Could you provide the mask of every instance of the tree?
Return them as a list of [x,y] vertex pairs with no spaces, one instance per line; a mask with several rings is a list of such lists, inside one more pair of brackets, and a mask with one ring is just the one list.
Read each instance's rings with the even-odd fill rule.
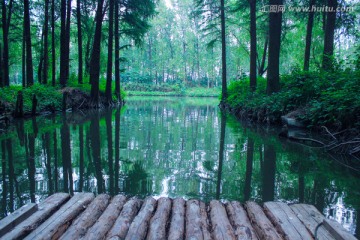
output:
[[256,0],[249,0],[250,6],[250,87],[252,91],[256,91],[256,80],[257,76],[256,69],[257,49],[256,22]]
[[336,19],[336,12],[337,4],[338,6],[337,0],[328,0],[328,6],[331,11],[328,11],[326,14],[325,34],[324,41],[324,48],[322,65],[322,69],[325,70],[330,70],[333,68],[333,64],[334,42],[334,38]]
[[47,84],[48,80],[48,71],[49,53],[48,41],[49,17],[49,0],[45,0],[45,10],[44,17],[45,15],[44,26],[44,36],[43,34],[44,40],[44,55],[43,72],[43,83],[46,84]]
[[[280,90],[279,71],[279,64],[280,64],[279,60],[280,54],[281,36],[282,14],[281,10],[276,12],[270,12],[269,17],[269,53],[268,58],[267,87],[266,91],[268,95],[269,95]],[[274,7],[274,5],[278,6],[282,5],[283,1],[281,0],[269,0],[269,5]]]
[[2,70],[2,77],[1,75],[3,86],[9,86],[10,83],[9,76],[9,29],[12,11],[13,0],[10,0],[8,7],[5,0],[2,0],[2,20],[3,40],[3,49],[2,62],[1,60],[2,66],[1,64]]
[[27,86],[30,86],[34,84],[33,73],[33,68],[32,49],[31,39],[30,20],[30,13],[29,0],[24,0],[24,35],[25,39],[26,55],[26,76]]
[[69,76],[69,65],[70,43],[70,26],[71,0],[61,0],[61,23],[60,44],[61,44],[60,49],[60,83],[62,87],[65,87],[67,84]]
[[104,0],[98,0],[98,4],[95,19],[95,24],[96,24],[93,44],[90,65],[90,72],[91,94],[91,99],[93,103],[94,107],[99,107],[99,87],[100,67],[100,63],[101,41],[101,36],[103,17],[103,4]]
[[114,67],[115,75],[115,94],[118,100],[118,102],[121,102],[122,101],[120,93],[120,43],[119,24],[119,0],[115,0],[115,27],[114,31],[115,35],[115,69]]
[[83,43],[82,42],[82,32],[81,9],[80,0],[77,0],[76,14],[77,22],[78,40],[78,83],[81,84],[83,83],[83,62],[82,47]]
[[55,40],[55,0],[52,0],[51,9],[51,40],[52,58],[52,86],[55,86],[56,82],[56,57]]
[[[309,11],[308,16],[307,28],[306,33],[306,43],[304,57],[304,66],[303,70],[306,71],[310,70],[309,69],[310,57],[311,44],[312,38],[312,33],[314,18],[314,11]],[[312,9],[314,5],[315,7],[316,0],[310,0],[310,9]]]
[[109,29],[108,48],[108,56],[107,67],[106,84],[106,88],[105,95],[107,100],[107,104],[111,105],[112,99],[112,92],[111,88],[112,82],[112,77],[113,57],[113,35],[114,31],[113,27],[114,19],[114,0],[109,0]]
[[221,33],[222,53],[222,101],[225,101],[227,97],[227,85],[226,62],[226,42],[225,23],[225,11],[224,0],[221,0],[220,3],[220,8],[221,14],[220,12],[221,24]]

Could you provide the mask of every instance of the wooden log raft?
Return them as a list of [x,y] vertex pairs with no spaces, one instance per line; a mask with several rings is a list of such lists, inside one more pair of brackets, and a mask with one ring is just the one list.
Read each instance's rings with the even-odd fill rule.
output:
[[202,218],[200,203],[200,201],[196,200],[188,200],[186,204],[186,228],[185,239],[195,239],[199,240],[208,239],[208,234],[206,226],[204,229],[204,222]]
[[181,198],[177,198],[173,200],[172,213],[170,226],[169,230],[168,239],[177,240],[181,240],[184,238],[185,222],[185,200]]
[[84,238],[84,239],[91,240],[103,239],[111,228],[115,222],[119,215],[126,201],[126,197],[122,195],[116,195],[112,200],[108,207],[107,207],[105,211],[96,222],[87,232]]
[[289,240],[293,240],[312,239],[311,235],[306,228],[296,216],[289,206],[285,203],[277,202],[265,202],[264,205],[264,210],[267,215],[272,222],[276,227],[277,230],[282,234],[283,238]]
[[212,200],[210,203],[210,212],[212,227],[212,233],[215,240],[232,240],[236,239],[231,225],[227,216],[227,214],[225,208],[222,203],[216,200]]
[[65,203],[70,197],[70,195],[65,193],[57,193],[50,196],[38,205],[38,210],[28,218],[17,226],[10,232],[3,236],[3,238],[8,240],[13,239],[22,239],[32,231],[35,229],[49,217],[57,210],[59,209],[61,205]]
[[257,203],[253,202],[246,202],[245,207],[248,213],[249,217],[250,220],[256,232],[260,239],[269,240],[275,240],[282,239],[282,238],[277,232],[274,227],[261,208]]
[[234,201],[226,203],[226,207],[230,222],[233,226],[236,237],[239,240],[257,240],[258,238],[254,229],[251,224],[246,212],[241,203]]
[[131,225],[127,235],[125,239],[128,240],[132,240],[145,239],[150,220],[154,211],[156,207],[157,202],[154,198],[150,197],[148,197],[145,201],[139,213],[135,218]]
[[125,239],[126,236],[128,232],[130,225],[137,214],[142,204],[142,201],[138,199],[134,198],[130,200],[124,205],[124,206],[122,211],[109,232],[106,239],[116,240]]
[[94,224],[101,215],[105,209],[108,205],[110,200],[110,196],[106,194],[99,194],[95,199],[78,218],[76,218],[72,224],[65,233],[61,236],[60,240],[75,239],[79,239],[83,237],[86,233],[89,228],[94,225]]
[[151,218],[150,223],[149,231],[147,235],[147,239],[150,240],[165,240],[166,238],[167,222],[170,214],[171,208],[171,199],[167,198],[160,198],[157,202],[157,208],[155,213],[153,217]]
[[70,225],[73,219],[79,215],[91,202],[94,198],[94,193],[79,193],[73,197],[53,215],[28,235],[25,239],[28,240],[32,239],[34,240],[57,239],[65,232]]

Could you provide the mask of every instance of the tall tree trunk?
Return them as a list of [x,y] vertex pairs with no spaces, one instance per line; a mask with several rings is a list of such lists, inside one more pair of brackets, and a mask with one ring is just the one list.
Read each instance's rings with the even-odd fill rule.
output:
[[71,10],[71,0],[67,0],[67,4],[66,21],[66,46],[65,44],[66,50],[66,54],[65,65],[66,63],[65,70],[66,70],[65,85],[66,86],[69,79],[70,71],[70,28]]
[[99,87],[100,67],[100,63],[101,41],[101,35],[103,16],[102,11],[103,13],[103,4],[104,0],[98,0],[98,4],[96,14],[95,20],[96,24],[94,38],[91,58],[90,67],[90,71],[91,93],[91,97],[93,104],[95,107],[99,107]]
[[106,85],[106,89],[105,93],[108,105],[109,104],[111,104],[112,100],[112,93],[111,88],[112,82],[112,78],[113,58],[113,35],[114,31],[113,27],[114,19],[114,0],[109,0],[109,15],[108,13],[109,19],[109,29],[108,48],[108,55],[107,68]]
[[81,9],[80,0],[77,0],[77,6],[76,10],[77,22],[78,40],[78,83],[81,84],[83,83],[83,68],[82,43],[82,33],[81,14]]
[[2,44],[0,41],[0,88],[3,87],[4,87],[3,74],[3,59],[2,48]]
[[46,84],[48,83],[48,72],[49,54],[48,40],[49,18],[49,0],[45,0],[45,8],[44,31],[44,50],[43,57],[44,55],[43,72],[43,83]]
[[26,49],[25,36],[25,32],[23,29],[22,49],[22,86],[25,87],[26,87],[27,83],[26,78]]
[[227,96],[227,84],[226,61],[226,44],[225,21],[225,17],[224,0],[222,0],[220,1],[221,17],[221,32],[222,52],[222,101],[221,99],[222,102],[226,100]]
[[256,68],[257,48],[256,24],[256,0],[249,0],[250,2],[250,53],[250,87],[251,91],[255,91],[256,89],[256,81],[257,75]]
[[24,0],[24,29],[25,33],[26,51],[26,74],[27,86],[30,86],[34,84],[33,73],[33,65],[31,43],[30,17],[30,13],[29,0]]
[[115,94],[118,100],[118,102],[121,102],[122,101],[120,93],[120,42],[119,23],[119,0],[115,0],[115,28],[114,32],[115,36],[115,80]]
[[[314,11],[310,10],[308,14],[307,30],[306,35],[306,43],[304,57],[304,71],[308,71],[309,70],[310,58],[310,54],[312,38],[312,33],[314,18]],[[310,0],[310,9],[312,9],[314,5],[315,7],[316,0]]]
[[62,87],[65,87],[66,85],[66,41],[66,13],[67,13],[66,9],[67,3],[66,5],[66,0],[61,0],[61,23],[60,42],[60,83]]
[[40,54],[39,59],[38,70],[37,75],[38,73],[38,79],[37,79],[39,84],[42,84],[43,82],[43,78],[42,80],[43,74],[43,70],[44,54],[44,50],[43,46],[44,40],[44,28],[41,35],[40,48]]
[[333,11],[328,11],[326,17],[325,33],[324,42],[324,48],[322,65],[322,69],[325,70],[331,70],[333,67],[333,63],[334,43],[335,26],[336,22],[336,12],[337,4],[338,6],[337,0],[328,0],[328,8]]
[[8,38],[9,30],[10,23],[12,10],[13,0],[10,0],[8,8],[6,5],[6,1],[2,0],[2,20],[3,40],[3,55],[2,68],[3,66],[2,73],[3,85],[5,86],[9,86],[10,82],[9,77],[9,42]]
[[[280,58],[281,33],[282,15],[282,11],[276,12],[270,12],[269,17],[269,54],[268,58],[267,85],[267,94],[270,95],[275,92],[279,92],[280,88],[279,70]],[[269,0],[269,6],[276,5],[278,6],[283,5],[283,0]]]
[[55,40],[55,0],[52,0],[51,13],[52,17],[51,18],[51,26],[52,44],[51,42],[52,48],[51,46],[52,50],[52,86],[55,86],[56,84],[56,57]]

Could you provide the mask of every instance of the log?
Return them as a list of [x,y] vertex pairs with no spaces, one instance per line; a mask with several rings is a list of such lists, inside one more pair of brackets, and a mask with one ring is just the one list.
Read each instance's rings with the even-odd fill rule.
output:
[[50,239],[57,239],[64,233],[71,223],[73,219],[79,215],[88,205],[94,198],[94,195],[91,193],[80,193],[75,195],[63,206],[54,214],[47,220],[37,228],[29,235],[25,239],[29,240],[31,239],[35,240]]
[[84,238],[84,239],[91,240],[101,239],[105,238],[106,235],[113,225],[118,217],[126,201],[126,197],[122,195],[118,195],[113,198],[111,202],[104,212],[96,222],[87,232]]
[[170,226],[169,230],[168,239],[177,240],[181,240],[184,238],[185,222],[185,200],[182,198],[177,198],[173,200],[172,213]]
[[322,225],[318,227],[319,224],[322,224],[324,217],[315,207],[315,209],[311,208],[311,205],[303,204],[295,204],[290,206],[291,209],[305,226],[312,235],[313,237],[317,236],[318,239],[334,239],[324,226],[322,226]]
[[142,201],[138,199],[134,198],[130,200],[124,205],[123,209],[120,214],[113,226],[107,235],[107,239],[116,240],[125,239],[126,236],[128,232],[130,225],[134,219],[138,212],[142,204]]
[[236,237],[239,240],[257,240],[258,238],[254,229],[251,224],[246,212],[242,205],[238,202],[237,201],[234,201],[226,203],[226,208],[229,219],[234,229]]
[[221,202],[217,200],[212,200],[210,203],[210,214],[212,226],[212,233],[215,240],[235,240],[236,238],[231,225],[227,216],[227,214],[225,208]]
[[5,218],[0,221],[0,237],[2,236],[18,225],[30,216],[35,212],[37,211],[38,207],[38,205],[34,203],[28,203],[15,211]]
[[245,207],[252,225],[260,239],[269,240],[282,239],[280,235],[277,232],[274,227],[261,208],[257,203],[253,202],[246,202]]
[[307,239],[312,239],[311,235],[306,228],[297,217],[291,209],[286,203],[276,202],[265,202],[264,205],[264,211],[278,231],[280,232],[284,239],[290,240],[294,239],[295,240],[300,239],[298,240]]
[[328,219],[324,219],[323,222],[324,227],[329,231],[336,240],[356,240],[356,239],[351,233],[347,231],[337,222],[333,220]]
[[210,229],[209,225],[209,220],[207,210],[206,204],[204,202],[200,201],[200,210],[201,222],[201,226],[203,234],[204,239],[212,239],[211,234],[209,230]]
[[200,206],[200,202],[197,200],[188,200],[186,204],[186,228],[185,226],[186,232],[185,239],[192,239],[203,240],[204,238],[202,230],[202,224]]
[[128,233],[125,239],[130,240],[145,239],[150,220],[157,203],[155,199],[151,197],[148,197],[145,201],[139,213],[135,218],[131,225],[130,226]]
[[168,198],[159,198],[157,202],[157,207],[156,211],[154,215],[151,219],[150,222],[149,231],[147,235],[147,239],[150,240],[164,240],[166,239],[166,235],[167,225],[171,209],[171,200]]
[[110,201],[110,196],[106,194],[101,194],[97,196],[80,216],[76,218],[72,224],[65,233],[61,236],[60,240],[75,239],[79,239],[83,237],[86,233],[89,228],[94,225],[94,224],[101,215],[108,205]]
[[10,232],[3,236],[3,239],[22,239],[42,223],[57,210],[59,209],[61,205],[65,203],[70,197],[70,195],[65,193],[57,193],[46,198],[42,203],[38,204],[38,210],[28,218],[17,226]]

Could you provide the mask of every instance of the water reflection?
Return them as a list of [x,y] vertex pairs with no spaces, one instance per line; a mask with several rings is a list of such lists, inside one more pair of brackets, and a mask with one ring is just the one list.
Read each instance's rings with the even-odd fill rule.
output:
[[216,99],[139,99],[134,98],[129,100],[125,108],[112,111],[79,113],[68,113],[62,116],[34,118],[27,121],[18,121],[6,135],[0,136],[1,148],[1,180],[0,184],[1,198],[1,218],[28,202],[38,202],[54,192],[62,191],[71,193],[83,191],[114,194],[121,193],[143,197],[148,195],[191,198],[195,197],[207,201],[214,199],[268,201],[272,200],[312,203],[330,218],[334,218],[354,233],[359,231],[356,224],[356,214],[360,208],[358,186],[358,176],[334,162],[330,161],[328,157],[314,149],[305,148],[289,142],[279,141],[275,131],[259,126],[245,126],[229,116],[219,111]]

